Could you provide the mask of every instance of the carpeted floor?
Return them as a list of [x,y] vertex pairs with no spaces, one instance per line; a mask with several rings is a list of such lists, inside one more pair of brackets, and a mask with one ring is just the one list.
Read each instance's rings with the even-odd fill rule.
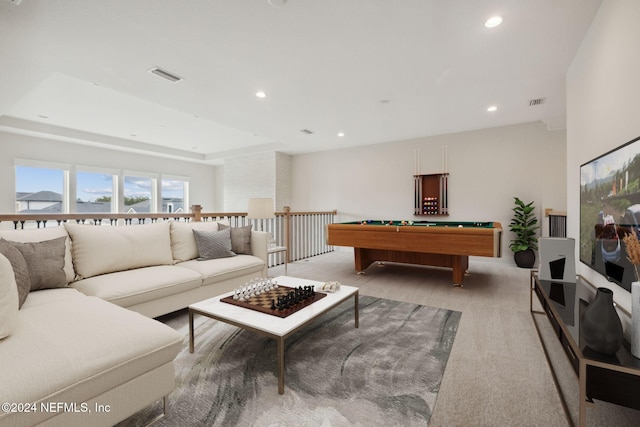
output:
[[[197,318],[195,353],[188,353],[188,335],[176,362],[177,387],[170,397],[170,408],[168,416],[154,425],[165,426],[241,426],[295,425],[332,426],[375,425],[422,426],[427,424],[431,416],[461,316],[461,312],[367,296],[360,296],[360,327],[356,329],[353,322],[353,302],[349,300],[307,326],[286,341],[285,395],[277,394],[276,341],[209,319]],[[135,415],[119,426],[143,425],[161,411],[157,405]],[[187,331],[187,312],[183,311],[162,319],[176,329]]]
[[[510,262],[487,262],[472,257],[469,275],[465,277],[464,288],[452,287],[450,270],[389,263],[369,267],[364,275],[355,275],[352,252],[338,251],[288,264],[288,275],[315,280],[334,280],[360,288],[360,295],[448,309],[464,313],[458,326],[454,342],[429,423],[429,427],[472,426],[490,427],[515,426],[567,427],[567,421],[529,311],[529,270],[517,268]],[[279,396],[276,389],[275,367],[270,365],[272,379],[261,398],[265,407],[284,408],[292,412],[298,406],[294,423],[280,423],[267,416],[260,425],[321,426],[321,422],[294,397],[290,388],[292,359],[288,355],[287,364],[288,374],[285,395]],[[539,321],[543,334],[549,337],[547,346],[575,420],[577,420],[577,379],[547,319]],[[587,426],[640,426],[640,412],[602,402],[587,407]],[[342,425],[389,425],[388,419],[372,423],[339,419]],[[177,318],[163,320],[186,335],[186,322]],[[284,266],[269,268],[269,274],[273,277],[284,274]],[[157,404],[150,412],[159,413],[161,407]],[[183,422],[174,425],[206,425]],[[201,342],[196,341],[196,350],[199,355]],[[206,320],[197,317],[197,325]]]

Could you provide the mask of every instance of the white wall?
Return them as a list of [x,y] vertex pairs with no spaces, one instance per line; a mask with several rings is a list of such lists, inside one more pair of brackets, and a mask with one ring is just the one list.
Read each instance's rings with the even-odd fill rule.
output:
[[[584,163],[640,135],[639,105],[640,93],[640,51],[637,46],[640,36],[640,2],[636,0],[604,0],[567,73],[567,205],[569,221],[568,228],[569,236],[579,240],[579,166]],[[611,288],[615,292],[614,299],[629,310],[629,293],[610,283],[582,263],[578,263],[576,271],[597,285]]]
[[290,156],[272,151],[243,156],[227,158],[224,163],[224,212],[247,212],[248,198],[258,198],[269,197],[274,199],[274,206],[276,211],[281,211],[284,205],[290,205],[291,161]]
[[512,262],[512,254],[508,247],[513,236],[508,230],[513,204],[513,196],[517,196],[527,202],[534,201],[538,211],[539,218],[547,227],[543,214],[544,208],[566,210],[566,156],[564,131],[548,131],[543,123],[538,122],[527,124],[503,127],[348,149],[293,156],[292,181],[292,210],[315,210],[338,209],[338,221],[362,219],[380,219],[413,220],[426,218],[413,216],[415,153],[419,149],[420,164],[419,173],[424,174],[442,172],[442,147],[447,146],[449,181],[449,216],[437,219],[457,221],[497,221],[503,224],[503,260]]
[[208,165],[198,164],[159,157],[118,151],[15,134],[0,131],[0,213],[13,213],[15,206],[15,177],[14,158],[87,166],[109,168],[124,170],[190,177],[190,204],[199,204],[203,206],[203,211],[208,212],[214,211],[216,207],[214,194],[215,182],[215,167]]

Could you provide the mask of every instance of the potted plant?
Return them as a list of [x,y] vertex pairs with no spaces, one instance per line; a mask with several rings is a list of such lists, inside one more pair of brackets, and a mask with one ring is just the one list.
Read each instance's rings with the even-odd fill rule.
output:
[[537,250],[537,237],[536,232],[539,228],[537,219],[535,215],[533,202],[526,204],[517,197],[514,197],[515,207],[513,208],[514,214],[510,224],[510,230],[515,233],[516,237],[509,246],[514,253],[514,259],[519,268],[532,268],[535,262],[535,250]]

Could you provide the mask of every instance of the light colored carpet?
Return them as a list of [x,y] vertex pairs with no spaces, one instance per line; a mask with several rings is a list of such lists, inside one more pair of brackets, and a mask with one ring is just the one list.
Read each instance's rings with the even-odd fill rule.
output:
[[[529,271],[508,264],[472,259],[464,288],[451,287],[451,273],[447,270],[389,263],[369,267],[364,275],[355,275],[352,252],[340,251],[289,264],[288,275],[317,280],[334,280],[360,288],[360,294],[463,312],[429,426],[566,426],[567,422],[529,311]],[[588,426],[640,426],[639,412],[599,402],[588,408]],[[573,413],[577,414],[577,383],[576,378],[561,348],[553,339],[546,340]],[[303,412],[299,412],[296,425],[318,425]],[[543,333],[552,338],[548,321],[542,317],[540,324]],[[284,266],[269,268],[270,277],[284,274]]]
[[[529,270],[518,268],[514,265],[476,258],[471,259],[469,275],[464,278],[464,288],[452,287],[450,270],[388,263],[370,266],[364,275],[355,274],[352,251],[339,251],[288,265],[288,275],[318,280],[335,280],[360,288],[360,294],[455,310],[463,313],[433,414],[429,425],[438,427],[461,426],[564,426],[568,424],[530,314]],[[551,329],[547,320],[543,317],[539,323],[544,336],[574,419],[577,423],[577,379]],[[603,402],[598,402],[587,409],[587,426],[613,426],[620,427],[640,425],[640,412]],[[273,276],[284,274],[284,266],[270,268],[269,274]]]
[[[277,393],[276,345],[274,340],[212,320],[199,321],[195,331],[197,345],[193,354],[189,353],[187,339],[175,362],[177,386],[169,398],[171,409],[168,416],[158,422],[156,426],[207,426],[328,425],[332,426],[375,425],[422,426],[430,419],[459,322],[461,312],[365,296],[359,298],[360,327],[355,329],[353,303],[351,299],[328,312],[286,340],[286,364],[285,391],[282,396]],[[118,427],[144,425],[159,409],[150,408],[137,414]],[[162,319],[180,331],[186,331],[187,313],[183,312]]]

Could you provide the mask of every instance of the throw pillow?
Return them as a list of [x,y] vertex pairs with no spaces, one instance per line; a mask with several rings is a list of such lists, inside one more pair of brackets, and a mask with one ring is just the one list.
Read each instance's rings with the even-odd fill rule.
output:
[[214,221],[184,223],[184,222],[171,221],[170,229],[171,247],[173,259],[177,262],[181,262],[191,260],[198,257],[198,251],[193,232],[194,229],[205,231],[218,231],[218,224]]
[[[251,255],[251,233],[252,225],[241,227],[235,227],[231,228],[231,237],[232,251],[237,254],[246,254]],[[223,230],[230,227],[222,223],[218,223],[218,229]]]
[[199,260],[215,259],[236,256],[232,249],[230,231],[229,229],[212,232],[207,231],[193,230],[194,236],[198,250],[199,256]]
[[19,250],[24,258],[27,266],[31,283],[31,291],[43,289],[58,288],[67,286],[67,281],[64,269],[65,262],[64,258],[66,237],[60,237],[55,239],[38,242],[8,242]]
[[0,238],[14,242],[38,242],[55,239],[61,237],[66,237],[65,260],[65,270],[67,282],[72,282],[77,279],[73,264],[71,249],[71,240],[64,226],[48,226],[50,227],[31,229],[5,230],[0,230]]
[[18,308],[21,308],[29,293],[31,288],[31,283],[27,266],[26,261],[20,251],[7,241],[3,239],[0,239],[0,253],[6,257],[10,263],[12,268],[17,289],[19,300]]
[[14,329],[17,323],[18,311],[18,293],[13,271],[11,264],[4,255],[0,254],[0,340],[8,336]]

